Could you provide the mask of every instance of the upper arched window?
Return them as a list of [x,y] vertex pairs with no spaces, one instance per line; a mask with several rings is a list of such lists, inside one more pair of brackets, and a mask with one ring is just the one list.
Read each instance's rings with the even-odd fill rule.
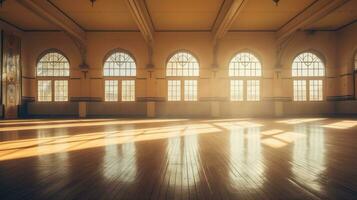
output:
[[106,59],[104,65],[104,76],[136,76],[136,65],[134,59],[127,53],[119,51],[115,51],[115,52],[109,55]]
[[193,55],[188,52],[183,51],[175,54],[170,58],[167,64],[166,73],[167,76],[199,76],[199,64],[197,60]]
[[69,63],[66,57],[60,53],[53,51],[55,52],[50,52],[45,54],[45,55],[40,58],[37,64],[37,76],[69,76]]
[[294,60],[292,66],[292,76],[296,77],[299,76],[304,76],[308,77],[315,76],[324,76],[325,72],[325,68],[323,63],[320,58],[313,53],[309,52],[305,52],[298,55]]
[[229,76],[261,76],[262,72],[261,65],[260,61],[252,54],[248,52],[242,52],[244,53],[239,53],[230,61],[229,68]]

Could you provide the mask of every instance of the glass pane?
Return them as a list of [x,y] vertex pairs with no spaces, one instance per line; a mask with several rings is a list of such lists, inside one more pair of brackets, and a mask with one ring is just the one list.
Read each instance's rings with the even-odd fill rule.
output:
[[248,80],[247,83],[247,101],[259,101],[260,99],[260,81],[258,80]]
[[135,101],[135,80],[123,80],[122,83],[122,101]]
[[116,52],[107,58],[107,59],[104,64],[104,73],[103,71],[104,76],[136,76],[136,66],[135,62],[132,57],[128,54],[123,52]]
[[243,80],[231,80],[230,85],[231,101],[243,101]]
[[51,80],[39,80],[38,83],[38,101],[45,102],[52,101],[52,87]]
[[56,52],[51,52],[46,54],[41,58],[37,64],[37,76],[69,76],[69,63],[67,59],[62,55]]
[[310,101],[322,101],[323,99],[323,84],[322,80],[310,80],[309,83],[309,95]]
[[105,101],[118,101],[118,80],[105,80]]
[[166,72],[166,76],[199,76],[199,66],[198,62],[194,56],[186,52],[180,52],[171,57],[167,64]]
[[179,80],[169,80],[168,83],[168,101],[180,101],[181,99],[181,81]]
[[294,60],[292,66],[292,75],[293,77],[300,76],[310,77],[315,76],[324,76],[325,74],[325,68],[323,63],[320,58],[315,55],[315,54],[308,52],[298,55]]
[[197,101],[197,80],[185,80],[184,83],[184,100],[187,101]]
[[261,63],[260,62],[253,54],[246,52],[242,53],[240,53],[235,56],[231,61],[229,65],[229,76],[251,76],[258,77],[262,75],[261,67]]
[[294,97],[294,101],[305,101],[307,100],[307,96],[306,91],[307,93],[306,84],[306,80],[295,80],[293,81]]
[[54,90],[55,96],[55,101],[68,101],[68,81],[66,80],[55,80],[55,92]]

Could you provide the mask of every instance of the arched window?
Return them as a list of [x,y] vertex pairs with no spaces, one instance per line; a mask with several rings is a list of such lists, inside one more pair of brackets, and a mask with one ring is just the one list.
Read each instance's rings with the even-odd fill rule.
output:
[[197,78],[195,78],[199,76],[199,64],[197,60],[191,53],[184,51],[180,51],[175,54],[171,57],[167,63],[166,70],[166,76],[169,78],[168,83],[168,101],[181,101],[181,93],[185,94],[184,95],[184,101],[197,101],[198,97],[197,93]]
[[247,52],[243,52],[238,54],[230,61],[229,68],[229,76],[231,77],[230,86],[230,96],[231,101],[242,101],[245,99],[248,101],[260,101],[260,78],[262,74],[262,69],[260,61],[251,53]]
[[[121,50],[114,50],[109,53],[109,56],[107,56],[104,63],[103,72],[105,79],[105,92],[104,96],[106,101],[119,101],[118,95],[121,91],[121,101],[135,101],[135,86],[136,66],[135,62],[132,56],[125,52]],[[119,88],[121,89],[119,93]]]
[[[37,65],[36,71],[37,77],[37,85],[38,101],[44,101],[42,102],[51,101],[68,101],[68,89],[69,67],[69,63],[67,58],[63,54],[56,50],[51,50],[46,53],[38,60]],[[54,95],[54,100],[53,97],[53,93]]]
[[294,60],[292,64],[293,87],[294,93],[294,101],[323,101],[323,78],[325,74],[325,68],[323,63],[319,57],[313,53],[309,52],[305,52],[298,55]]

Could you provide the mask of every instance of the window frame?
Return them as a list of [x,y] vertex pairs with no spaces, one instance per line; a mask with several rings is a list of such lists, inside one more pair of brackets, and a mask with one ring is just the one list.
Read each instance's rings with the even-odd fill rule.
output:
[[[263,69],[263,63],[262,63],[260,58],[257,54],[250,50],[244,50],[236,52],[229,61],[228,66],[229,88],[230,88],[229,93],[229,100],[232,102],[261,102],[262,100],[262,89]],[[243,72],[239,72],[239,69],[235,69],[238,70],[238,71],[234,72],[231,73],[231,66],[233,61],[235,61],[240,54],[249,54],[258,62],[260,67],[259,72],[261,72],[257,74],[258,67],[257,69],[255,65],[255,68],[245,68]],[[231,82],[233,80],[243,81],[243,99],[241,100],[232,100],[232,98],[231,87],[232,87]],[[248,81],[259,81],[259,94],[258,99],[260,100],[248,100]],[[246,71],[252,71],[254,70],[255,71],[254,75],[247,75]],[[245,75],[240,75],[242,73]],[[239,74],[237,75],[234,74]]]
[[[127,50],[120,48],[115,48],[106,53],[103,59],[102,66],[103,86],[103,101],[107,103],[124,102],[130,103],[131,102],[136,102],[137,100],[137,83],[136,78],[138,70],[137,63],[135,57],[132,53]],[[135,75],[128,75],[122,76],[120,72],[119,71],[119,75],[105,75],[105,65],[107,61],[111,56],[115,54],[116,53],[121,53],[125,54],[130,57],[130,58],[134,64],[135,68]],[[118,97],[116,101],[106,101],[105,97],[106,93],[105,88],[105,81],[107,80],[114,80],[118,81]],[[123,101],[123,92],[122,94],[123,81],[134,81],[134,100],[132,101]]]
[[[182,49],[178,50],[177,50],[168,56],[168,58],[166,61],[165,73],[166,79],[166,101],[169,102],[198,102],[200,97],[199,94],[199,87],[200,83],[199,79],[200,75],[200,63],[198,58],[195,54],[188,50]],[[178,54],[180,53],[186,53],[193,57],[197,63],[197,75],[192,75],[186,76],[180,75],[182,76],[174,75],[176,76],[171,75],[169,76],[167,71],[168,69],[168,65],[172,58]],[[197,99],[195,100],[186,100],[185,97],[186,96],[185,89],[185,81],[190,81],[188,80],[193,80],[197,81],[196,88],[197,93],[196,95]],[[180,100],[178,101],[169,100],[169,81],[180,81]]]
[[[70,82],[71,68],[71,64],[67,56],[61,51],[57,49],[52,48],[44,51],[39,55],[37,59],[35,71],[36,77],[36,94],[37,94],[35,98],[36,102],[42,103],[46,103],[53,102],[60,103],[69,102],[70,100],[69,90]],[[68,76],[38,76],[37,72],[39,63],[40,63],[41,59],[50,53],[55,53],[59,54],[65,58],[68,63]],[[39,101],[39,94],[38,96],[39,88],[39,81],[47,81],[51,81],[51,100],[49,101]],[[67,81],[67,101],[55,101],[56,96],[55,89],[55,81]]]
[[[322,102],[326,100],[326,89],[325,82],[327,69],[325,60],[321,53],[318,52],[314,50],[307,50],[309,51],[304,51],[299,53],[295,56],[293,57],[290,70],[291,70],[292,84],[292,100],[295,102],[301,103],[316,102]],[[300,56],[305,53],[309,53],[312,54],[318,58],[323,67],[323,75],[312,76],[308,75],[294,75],[293,74],[294,61]],[[294,97],[295,92],[294,89],[294,81],[297,80],[301,80],[306,82],[306,92],[305,97],[306,95],[306,100],[302,100],[296,101]],[[321,80],[322,82],[322,99],[320,100],[311,100],[310,82],[313,81],[318,81]],[[310,73],[306,72],[306,74]]]

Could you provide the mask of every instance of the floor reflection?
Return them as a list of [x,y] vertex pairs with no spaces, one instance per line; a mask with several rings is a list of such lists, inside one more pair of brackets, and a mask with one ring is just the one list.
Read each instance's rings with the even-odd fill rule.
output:
[[261,187],[264,183],[264,175],[263,177],[264,170],[262,162],[262,155],[260,129],[259,127],[250,128],[246,129],[240,127],[236,127],[231,130],[230,137],[230,168],[229,177],[233,188],[239,191],[244,191],[248,192],[248,190],[253,189],[257,189]]
[[[177,137],[171,138],[168,139],[167,149],[168,161],[167,166],[166,181],[169,186],[181,188],[180,192],[186,192],[190,190],[190,187],[194,187],[199,181],[199,170],[200,168],[198,160],[198,150],[197,135],[193,134],[189,134],[180,138],[180,134],[177,134]],[[195,132],[195,129],[184,130],[190,132]]]
[[105,145],[105,152],[103,166],[103,174],[105,178],[108,182],[117,181],[127,183],[131,183],[136,180],[137,172],[136,149],[135,143],[128,143],[120,145],[110,145],[111,136],[107,136],[105,140],[109,145]]
[[307,136],[305,137],[300,137],[295,141],[293,151],[292,172],[294,173],[294,177],[299,184],[304,185],[316,191],[321,191],[322,176],[326,168],[325,161],[325,150],[324,133],[324,129],[320,126],[315,124],[309,125],[301,124],[303,125],[296,125],[294,129],[296,133]]
[[[45,188],[47,179],[47,177],[51,177],[56,180],[57,187],[62,187],[66,185],[69,178],[69,168],[70,168],[68,152],[60,150],[67,148],[69,144],[64,143],[60,145],[53,146],[51,151],[55,151],[60,153],[41,156],[37,156],[37,168],[36,173],[38,180],[43,180],[42,184]],[[43,143],[40,143],[37,148],[37,152],[41,152],[49,150],[47,146],[43,145]],[[44,137],[44,133],[38,132],[38,140]],[[56,188],[48,188],[47,193],[51,193]],[[63,136],[63,133],[56,133],[55,135],[59,136]]]

